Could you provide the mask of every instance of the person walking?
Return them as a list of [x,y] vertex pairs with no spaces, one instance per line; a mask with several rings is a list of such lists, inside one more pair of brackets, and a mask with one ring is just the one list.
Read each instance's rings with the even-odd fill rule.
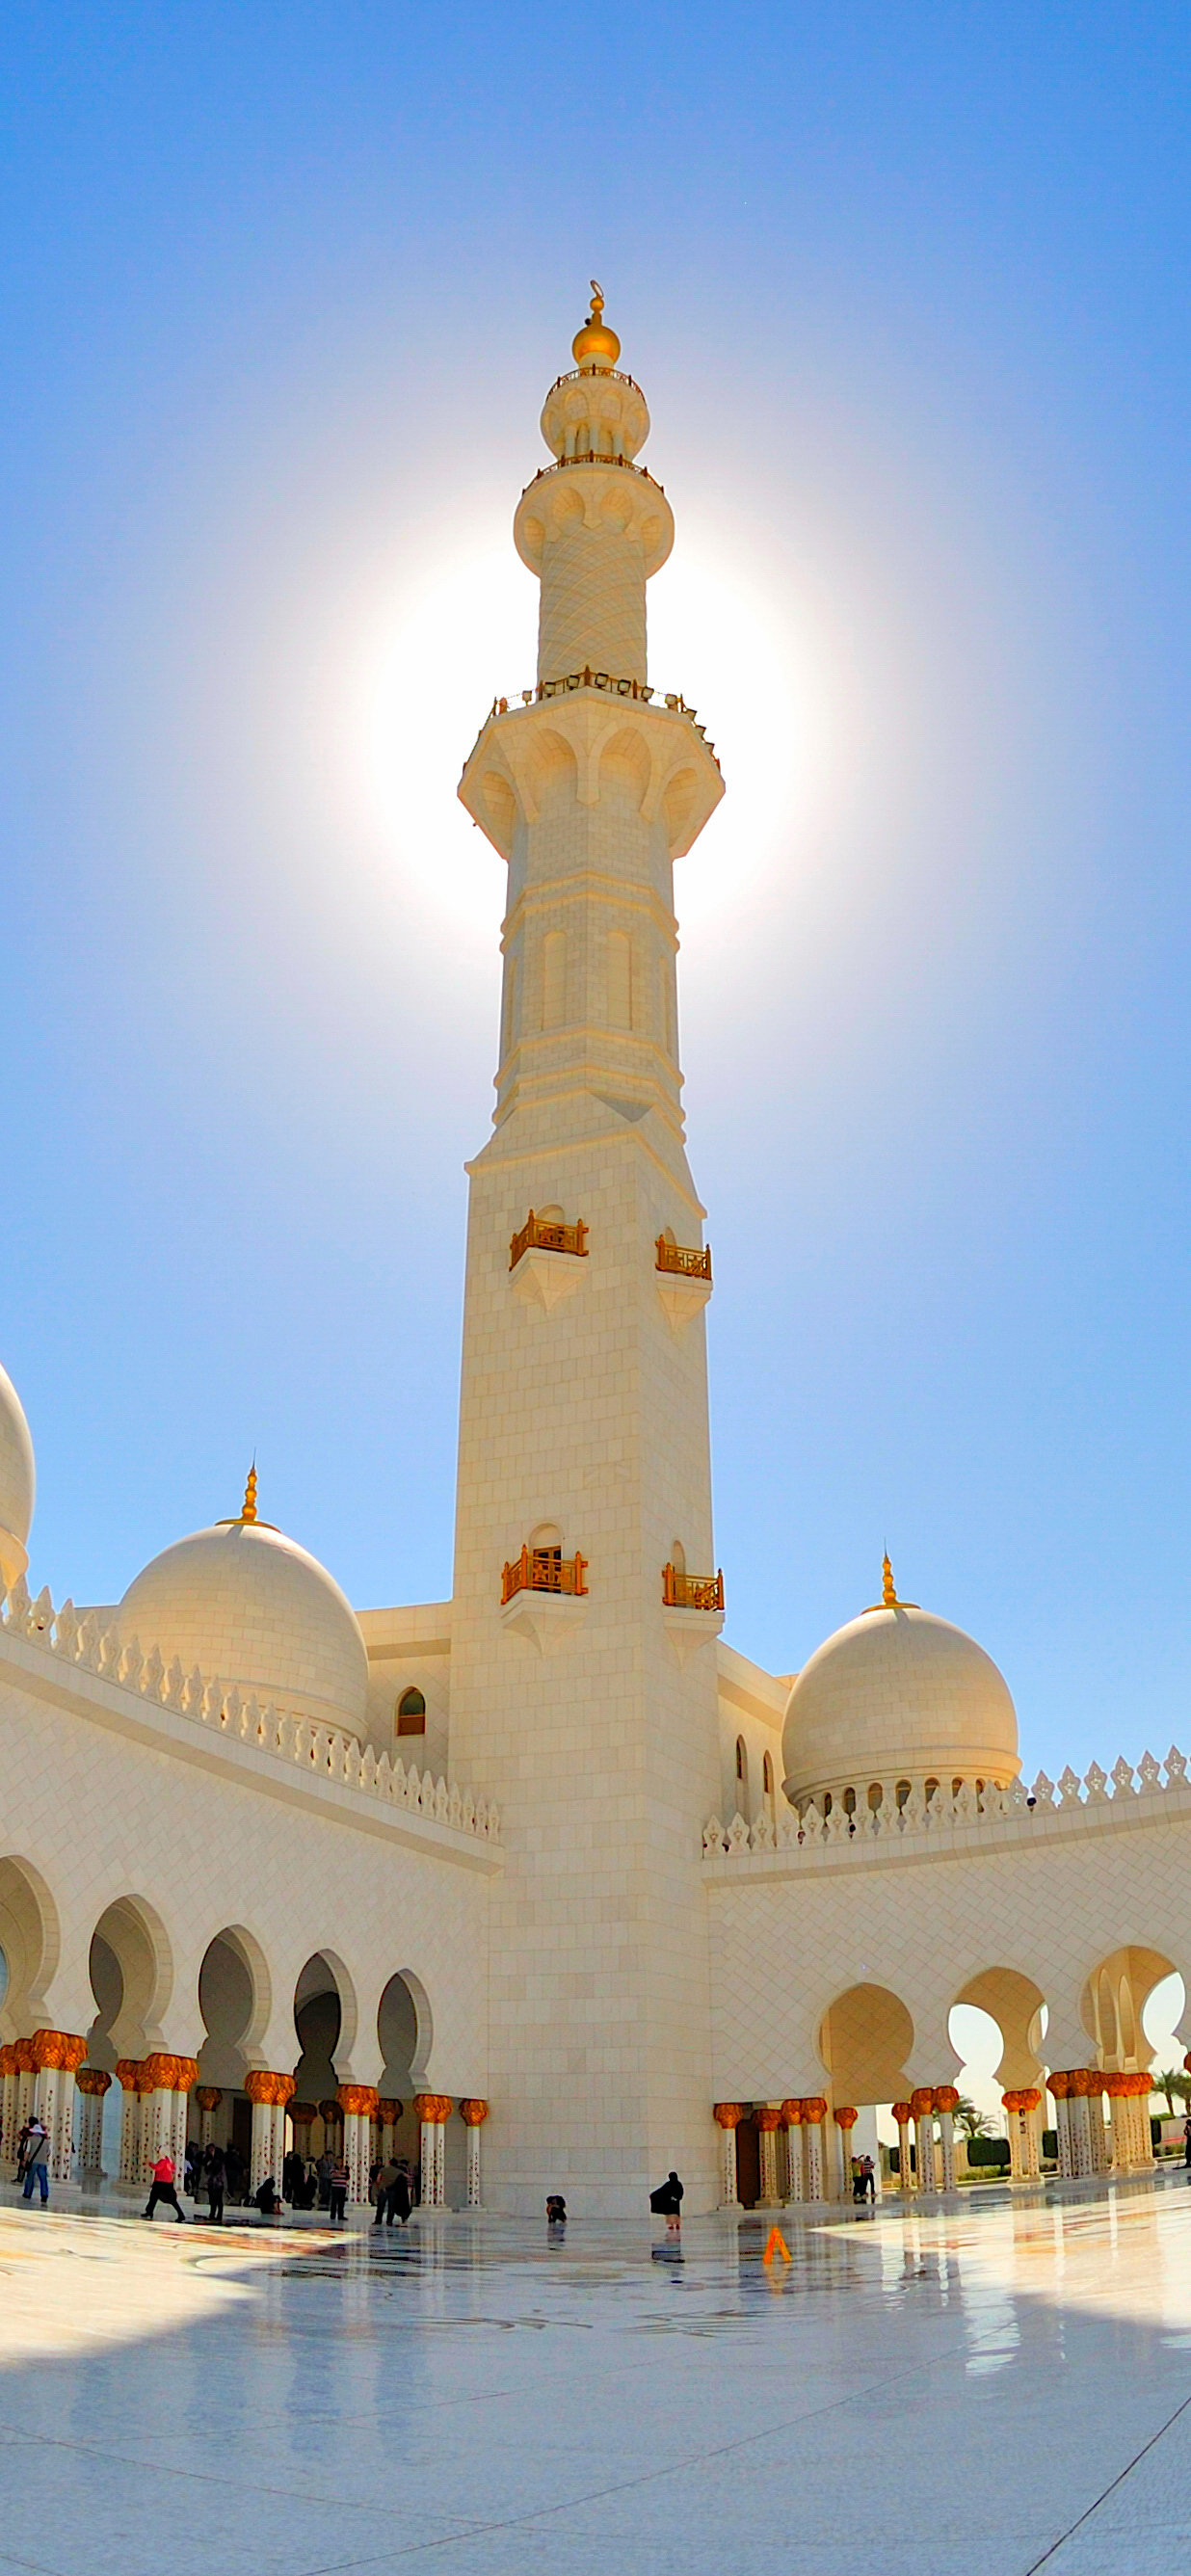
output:
[[1188,2179],[1191,2180],[1191,2113],[1184,2122],[1184,2162],[1188,2172]]
[[223,2149],[213,2145],[207,2152],[206,2165],[206,2179],[209,2207],[209,2223],[223,2224],[226,2186],[226,2169]]
[[32,2201],[35,2182],[39,2182],[41,2205],[47,2205],[49,2194],[48,2159],[49,2149],[48,2134],[41,2120],[35,2117],[30,2123],[25,2141],[23,2199],[28,2202]]
[[142,2216],[151,2222],[159,2201],[173,2208],[178,2223],[185,2223],[185,2217],[181,2209],[175,2186],[175,2168],[172,2158],[166,2153],[151,2167],[152,2181],[148,2204]]
[[391,2195],[396,2185],[399,2170],[395,2161],[391,2158],[376,2167],[373,2173],[371,2187],[375,2205],[374,2226],[379,2228],[386,2220],[392,2224]]
[[329,2208],[331,2223],[345,2219],[347,2193],[350,2179],[349,2172],[343,2156],[339,2155],[333,2162],[329,2188]]
[[671,2170],[664,2184],[649,2194],[652,2213],[665,2215],[669,2218],[676,2219],[680,2216],[681,2205],[684,2194],[684,2187],[675,2171]]
[[404,2159],[399,2159],[396,2178],[389,2192],[385,2224],[392,2225],[394,2214],[403,2226],[407,2224],[411,2215],[412,2201],[411,2185],[408,2164]]

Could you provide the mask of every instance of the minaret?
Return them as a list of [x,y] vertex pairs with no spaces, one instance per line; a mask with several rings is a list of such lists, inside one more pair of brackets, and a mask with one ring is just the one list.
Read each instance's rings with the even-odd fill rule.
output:
[[524,491],[513,522],[517,550],[541,583],[537,685],[495,703],[466,765],[458,792],[510,869],[495,1132],[470,1169],[452,1650],[452,1759],[458,1773],[500,1800],[508,1866],[494,1898],[486,2194],[495,2206],[534,2212],[555,2188],[579,2211],[642,2217],[646,2190],[677,2166],[697,2207],[715,2199],[706,1927],[700,1877],[701,1825],[718,1797],[715,1638],[722,1623],[712,1538],[704,1315],[711,1270],[683,1141],[678,1059],[672,862],[688,850],[724,791],[713,751],[681,695],[658,695],[647,682],[645,589],[674,542],[664,489],[636,460],[650,420],[595,294],[568,373],[548,393],[541,425],[553,458]]

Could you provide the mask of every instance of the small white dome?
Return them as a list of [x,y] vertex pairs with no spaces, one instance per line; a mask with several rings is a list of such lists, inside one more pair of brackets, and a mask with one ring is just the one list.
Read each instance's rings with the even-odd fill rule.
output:
[[193,1668],[287,1712],[360,1734],[365,1722],[368,1659],[361,1631],[348,1600],[328,1572],[297,1542],[250,1516],[195,1532],[161,1552],[132,1582],[119,1605],[118,1626],[125,1640],[135,1636],[146,1655],[156,1644],[167,1667],[176,1655],[188,1674]]
[[16,1583],[27,1567],[27,1541],[33,1513],[36,1481],[33,1446],[27,1420],[17,1392],[5,1371],[0,1366],[0,1595]]
[[896,1599],[887,1573],[885,1602],[850,1622],[819,1647],[796,1678],[787,1703],[783,1735],[786,1795],[801,1803],[830,1789],[856,1788],[858,1799],[878,1782],[892,1794],[900,1777],[1008,1781],[1020,1772],[1016,1714],[1010,1692],[997,1666],[978,1643],[951,1623]]

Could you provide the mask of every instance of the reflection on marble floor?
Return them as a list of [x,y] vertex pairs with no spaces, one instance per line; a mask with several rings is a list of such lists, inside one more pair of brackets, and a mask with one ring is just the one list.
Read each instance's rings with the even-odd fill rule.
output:
[[561,2244],[535,2228],[486,2218],[426,2219],[398,2240],[172,2227],[5,2205],[0,2211],[1,2567],[85,2576],[187,2576],[249,2556],[256,2576],[321,2576],[416,2563],[478,2576],[746,2571],[871,2569],[935,2576],[975,2553],[1003,2575],[1106,2576],[1184,2560],[1191,2521],[1191,2191],[1179,2184],[1063,2200],[988,2203],[903,2219],[896,2205],[820,2227],[783,2219],[792,2261],[764,2267],[761,2222],[690,2222],[680,2240],[572,2224]]

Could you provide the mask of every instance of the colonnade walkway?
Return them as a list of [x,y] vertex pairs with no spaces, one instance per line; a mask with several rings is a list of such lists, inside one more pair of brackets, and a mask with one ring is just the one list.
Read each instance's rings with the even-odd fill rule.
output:
[[172,2576],[204,2576],[251,2533],[255,2576],[399,2566],[429,2557],[450,2576],[582,2576],[607,2565],[707,2576],[724,2565],[809,2576],[866,2564],[897,2576],[952,2576],[960,2559],[992,2551],[1002,2576],[1105,2576],[1180,2561],[1191,2517],[1191,2189],[1166,2181],[1055,2186],[926,2208],[887,2199],[872,2216],[794,2214],[787,2260],[764,2261],[766,2222],[720,2213],[682,2226],[541,2225],[427,2211],[398,2241],[284,2229],[242,2236],[0,2206],[0,2360],[8,2393],[0,2465],[11,2566],[71,2576],[78,2564],[150,2576],[167,2530]]

